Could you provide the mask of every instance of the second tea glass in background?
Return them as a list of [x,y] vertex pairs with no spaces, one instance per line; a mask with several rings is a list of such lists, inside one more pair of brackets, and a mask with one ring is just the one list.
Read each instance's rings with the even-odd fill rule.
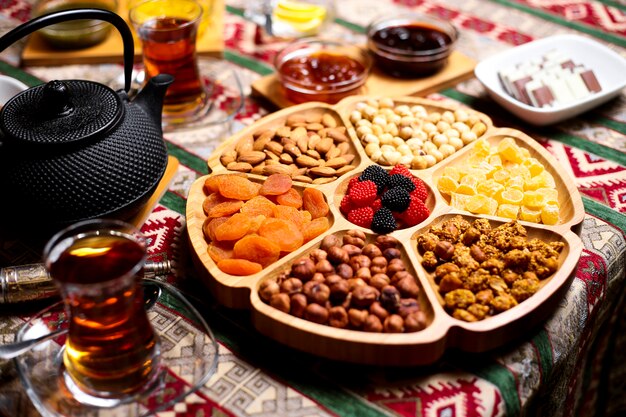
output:
[[210,109],[209,96],[205,88],[198,66],[196,48],[196,39],[202,16],[202,7],[198,2],[191,0],[151,0],[134,5],[129,12],[130,19],[142,44],[146,80],[162,73],[173,75],[175,79],[173,84],[169,87],[164,100],[163,113],[163,124],[173,126],[193,122],[205,116]]

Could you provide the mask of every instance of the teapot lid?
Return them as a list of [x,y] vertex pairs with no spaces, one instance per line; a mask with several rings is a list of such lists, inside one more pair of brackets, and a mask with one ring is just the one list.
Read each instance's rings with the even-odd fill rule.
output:
[[107,85],[85,80],[53,80],[20,93],[7,102],[0,115],[0,127],[7,137],[16,143],[32,145],[55,145],[75,143],[86,139],[100,137],[117,124],[124,112],[121,97]]

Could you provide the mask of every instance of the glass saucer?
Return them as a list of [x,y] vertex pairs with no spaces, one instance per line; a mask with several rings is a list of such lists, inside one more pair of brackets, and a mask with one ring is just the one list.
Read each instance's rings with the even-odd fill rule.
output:
[[[145,285],[157,285],[161,291],[158,300],[148,309],[148,316],[161,342],[161,367],[159,376],[150,388],[138,393],[127,402],[113,405],[101,398],[99,405],[94,405],[94,396],[82,401],[80,396],[71,395],[77,388],[66,383],[64,368],[62,357],[64,349],[65,335],[39,345],[30,351],[15,359],[17,371],[28,395],[39,413],[46,417],[87,417],[147,416],[169,408],[205,384],[216,370],[218,355],[218,346],[209,327],[197,311],[178,290],[168,284],[151,279],[144,279]],[[69,326],[62,301],[37,314],[18,331],[15,340],[20,341],[36,337]]]

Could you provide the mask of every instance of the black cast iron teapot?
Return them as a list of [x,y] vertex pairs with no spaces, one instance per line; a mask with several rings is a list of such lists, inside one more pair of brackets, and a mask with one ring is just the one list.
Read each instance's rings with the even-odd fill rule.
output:
[[83,19],[104,20],[114,25],[122,36],[124,48],[125,89],[117,91],[99,83],[83,80],[52,81],[23,91],[8,101],[0,112],[0,191],[3,197],[1,222],[16,222],[54,226],[63,225],[86,219],[101,217],[127,219],[138,212],[156,188],[167,167],[167,149],[162,135],[161,116],[164,94],[174,78],[163,73],[151,79],[132,101],[126,96],[130,88],[134,53],[132,33],[122,18],[113,12],[96,9],[75,9],[59,11],[36,18],[10,31],[0,39],[0,52],[24,36],[45,26],[70,20]]

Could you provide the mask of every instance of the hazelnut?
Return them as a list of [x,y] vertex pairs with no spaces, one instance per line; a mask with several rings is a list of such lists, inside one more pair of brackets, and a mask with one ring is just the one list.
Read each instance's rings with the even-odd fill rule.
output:
[[414,277],[412,275],[408,275],[396,283],[396,286],[400,292],[402,296],[407,297],[417,297],[420,291],[419,287],[416,282]]
[[448,241],[439,241],[436,246],[434,251],[435,255],[441,259],[446,260],[451,259],[454,253],[454,245]]
[[345,281],[348,283],[350,292],[354,291],[356,288],[362,286],[366,286],[367,284],[363,279],[359,278],[352,278]]
[[420,306],[418,300],[414,298],[404,298],[400,300],[399,305],[397,309],[397,314],[404,318],[413,313],[420,311]]
[[434,251],[439,239],[436,235],[430,232],[428,232],[418,236],[417,241],[418,248],[421,252],[425,252]]
[[[352,229],[347,232],[345,236],[344,234],[344,240],[347,237],[359,239],[365,241],[366,237],[365,233],[364,232],[360,230]],[[345,243],[343,244],[347,243],[349,242],[343,242]]]
[[395,285],[398,282],[406,277],[413,277],[408,271],[404,270],[403,271],[399,271],[394,274],[391,278],[391,283]]
[[427,322],[427,318],[425,313],[421,311],[417,311],[419,312],[412,313],[405,317],[404,320],[405,331],[410,332],[414,332],[422,330],[426,328]]
[[303,285],[301,280],[297,278],[288,278],[280,284],[281,293],[282,292],[290,295],[296,293],[301,292],[302,288]]
[[348,313],[349,321],[352,326],[356,328],[361,328],[364,324],[369,314],[367,310],[361,310],[354,308],[349,308]]
[[360,238],[356,236],[345,235],[343,239],[343,243],[346,244],[350,244],[355,246],[359,248],[362,248],[365,244],[365,238]]
[[365,267],[361,267],[356,271],[355,276],[364,280],[365,281],[369,281],[371,277],[371,272],[369,268]]
[[396,259],[393,259],[388,262],[387,269],[386,273],[391,276],[392,276],[397,272],[406,270],[406,268],[405,264],[403,260],[398,258],[394,258]]
[[275,308],[285,313],[289,313],[290,309],[290,296],[285,293],[277,293],[272,296],[270,300],[270,305]]
[[354,272],[351,266],[346,263],[342,263],[336,266],[335,270],[336,274],[340,276],[345,279],[349,279],[353,277],[354,276]]
[[384,287],[390,284],[390,279],[386,274],[382,273],[378,273],[371,277],[368,284],[380,290]]
[[473,244],[470,248],[470,254],[477,262],[481,263],[487,259],[486,255],[485,254],[479,246],[475,244]]
[[344,249],[350,258],[351,257],[362,254],[361,253],[361,248],[360,248],[355,245],[351,244],[344,244],[342,247],[343,251]]
[[375,301],[376,301],[380,293],[376,288],[367,285],[363,285],[355,288],[352,292],[352,299],[351,303],[356,307],[363,308],[367,308]]
[[341,246],[341,239],[335,235],[328,235],[323,238],[323,239],[320,246],[321,249],[327,252],[332,247],[337,247]]
[[448,273],[455,272],[459,272],[460,268],[455,264],[451,262],[449,262],[438,266],[435,270],[435,282],[439,282],[443,276],[447,275]]
[[463,287],[463,283],[460,277],[459,272],[452,272],[447,274],[443,277],[439,283],[439,289],[440,293],[444,294],[454,290],[459,289]]
[[325,282],[325,277],[322,273],[316,272],[313,276],[309,282],[311,281],[318,282]]
[[333,301],[337,302],[341,302],[345,300],[350,291],[349,285],[348,281],[341,279],[341,280],[330,285],[329,284],[330,293],[330,297]]
[[327,258],[331,263],[335,264],[348,263],[349,259],[348,253],[342,248],[337,246],[333,246],[327,250],[327,254],[328,254]]
[[370,267],[371,263],[371,262],[370,258],[364,255],[356,255],[358,256],[354,256],[350,259],[349,263],[353,270],[357,270],[363,267],[368,268]]
[[329,313],[328,324],[333,327],[340,328],[344,328],[348,326],[349,322],[348,314],[345,308],[341,306],[336,306],[329,309]]
[[309,304],[306,308],[304,312],[304,318],[308,320],[316,323],[323,324],[327,322],[329,315],[328,309],[318,304],[312,303],[314,304]]
[[479,230],[474,227],[469,227],[461,237],[461,241],[464,245],[469,246],[470,246],[480,238],[481,234]]
[[387,248],[382,252],[384,257],[389,261],[393,259],[397,259],[401,258],[402,254],[402,253],[399,249],[395,248]]
[[272,296],[280,292],[280,287],[278,283],[274,280],[270,279],[271,280],[266,280],[262,282],[259,288],[259,295],[264,301],[269,302]]
[[303,281],[307,281],[311,279],[316,270],[315,267],[315,263],[309,257],[303,257],[298,259],[292,264],[291,271],[291,276],[299,279]]
[[377,316],[379,319],[384,320],[389,314],[387,310],[383,307],[379,301],[375,301],[369,308],[369,312],[373,315]]
[[395,238],[391,236],[385,235],[379,235],[376,239],[376,244],[381,251],[383,251],[388,248],[392,247],[396,247],[399,245],[399,241]]
[[296,293],[291,296],[290,301],[291,301],[290,306],[290,314],[291,314],[297,317],[302,318],[304,314],[305,309],[307,305],[307,299],[305,295],[301,293]]
[[380,301],[383,307],[388,311],[396,311],[400,304],[401,295],[397,288],[393,286],[389,285],[381,289]]
[[330,262],[326,259],[320,259],[315,265],[315,271],[324,274],[324,275],[331,274],[334,272],[334,268]]
[[304,283],[303,292],[307,298],[308,302],[317,304],[324,305],[328,300],[330,296],[330,289],[326,284],[318,282],[310,281],[305,284]]
[[319,249],[314,249],[309,255],[312,260],[316,263],[320,263],[318,262],[327,258],[327,253],[325,250]]
[[400,333],[404,332],[404,319],[400,316],[396,314],[392,314],[385,319],[383,324],[383,328],[386,333]]
[[344,281],[344,278],[336,274],[330,274],[325,277],[325,283],[330,287],[336,283],[342,281]]
[[370,268],[372,272],[372,273],[376,274],[377,273],[386,273],[387,271],[387,267],[388,263],[387,259],[383,256],[377,256],[372,259]]
[[421,263],[424,268],[428,270],[432,270],[437,266],[438,262],[438,260],[435,254],[431,251],[427,251],[423,255]]
[[369,332],[374,332],[379,333],[383,331],[383,325],[380,318],[375,315],[371,314],[369,315],[368,315],[363,326],[363,330]]
[[380,248],[374,244],[369,244],[365,245],[362,250],[362,254],[370,258],[373,258],[378,256],[382,256],[382,252]]

